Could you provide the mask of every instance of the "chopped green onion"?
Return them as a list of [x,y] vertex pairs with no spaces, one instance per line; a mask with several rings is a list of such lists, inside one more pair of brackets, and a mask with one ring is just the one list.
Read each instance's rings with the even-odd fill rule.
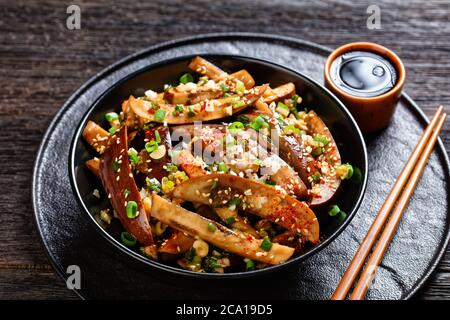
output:
[[345,212],[341,211],[340,211],[338,216],[337,216],[339,223],[341,223],[342,224],[345,220],[347,216],[347,214]]
[[236,83],[236,91],[238,91],[244,93],[245,89],[245,87],[242,81],[236,79],[235,81]]
[[154,191],[158,193],[161,191],[161,185],[159,181],[155,178],[151,178],[151,179],[147,177],[146,180],[147,187],[150,191]]
[[150,141],[145,144],[145,148],[148,153],[151,153],[158,149],[158,143],[156,141],[152,140]]
[[271,186],[275,186],[276,184],[274,181],[270,180],[266,180],[265,179],[264,184]]
[[191,262],[192,262],[193,258],[196,256],[196,252],[195,248],[192,247],[187,251],[185,256],[188,261]]
[[320,181],[321,175],[319,172],[314,173],[316,174],[310,176],[313,182],[316,183]]
[[175,183],[167,178],[168,177],[163,177],[161,185],[162,190],[165,194],[169,193],[174,189],[175,185]]
[[299,117],[297,108],[299,96],[297,95],[295,95],[291,97],[292,105],[291,109],[290,110],[298,120]]
[[173,114],[175,116],[177,116],[184,111],[184,106],[179,104],[177,104],[174,109]]
[[209,256],[205,258],[205,271],[208,272],[214,272],[214,269],[221,267],[219,263],[217,258],[212,256]]
[[201,259],[202,261],[201,257],[196,255],[196,256],[193,257],[191,263],[199,268],[201,264]]
[[290,111],[289,107],[285,104],[281,102],[278,102],[276,109],[275,109],[277,112],[285,117],[288,117],[290,112]]
[[118,120],[119,118],[118,114],[114,112],[110,112],[105,114],[105,118],[108,122],[112,122]]
[[355,184],[360,184],[362,181],[362,177],[363,179],[362,173],[360,169],[356,167],[353,167],[354,171],[353,173],[352,182],[357,183]]
[[175,107],[174,112],[173,110],[173,115],[176,116],[177,116],[184,111],[184,109],[183,105],[177,104]]
[[231,205],[239,205],[241,203],[241,199],[237,197],[232,198],[231,200],[229,200],[228,204]]
[[221,90],[222,88],[223,93],[225,93],[229,91],[229,87],[224,83],[221,83],[220,86]]
[[208,222],[208,230],[212,232],[215,232],[217,230],[217,226],[214,224],[210,222],[209,224]]
[[268,128],[269,126],[268,124],[263,117],[264,116],[258,115],[257,117],[253,119],[250,125],[251,128],[257,131],[258,131],[263,128]]
[[190,73],[186,73],[184,74],[179,78],[179,82],[183,84],[190,83],[188,82],[193,82],[193,78],[191,74]]
[[248,259],[246,262],[246,271],[250,271],[255,270],[255,262],[252,260]]
[[115,172],[117,173],[119,169],[119,162],[116,160],[114,160],[113,164],[113,168],[114,172]]
[[233,217],[230,217],[226,218],[225,222],[227,226],[230,226],[235,223],[236,219]]
[[228,202],[228,208],[231,210],[235,210],[237,206],[241,203],[241,199],[237,197],[235,197],[231,199]]
[[188,114],[187,112],[188,117],[194,117],[195,115],[195,111],[191,108],[189,108]]
[[337,205],[332,205],[334,206],[331,206],[328,212],[329,215],[338,219],[339,223],[343,223],[347,216],[347,215],[345,212],[340,209]]
[[166,111],[162,109],[159,109],[155,112],[154,116],[154,120],[157,121],[161,122],[164,121],[166,113]]
[[216,189],[219,185],[217,181],[214,181],[211,187],[211,191],[212,190]]
[[228,168],[226,164],[223,162],[222,162],[218,164],[218,171],[225,173],[228,172]]
[[134,165],[137,165],[139,162],[139,158],[138,153],[134,148],[130,148],[128,151],[128,155],[130,160],[131,160]]
[[272,247],[272,243],[268,237],[266,237],[268,236],[264,237],[262,242],[260,246],[260,248],[264,250],[265,251],[270,251],[270,250]]
[[126,210],[127,216],[128,218],[132,219],[136,218],[139,214],[138,210],[138,206],[136,202],[134,201],[128,201],[126,206]]
[[339,207],[336,205],[332,205],[329,210],[328,213],[331,216],[335,216],[341,211]]
[[244,124],[242,122],[234,121],[236,122],[231,123],[228,128],[229,130],[232,134],[236,134],[243,130],[244,128]]
[[237,99],[234,103],[234,107],[237,108],[239,108],[245,106],[245,102],[243,100],[239,99]]
[[328,138],[324,136],[319,136],[321,135],[314,137],[314,141],[319,142],[322,146],[326,146],[329,142]]
[[337,167],[336,168],[336,174],[340,179],[345,180],[351,179],[354,173],[354,170],[352,165],[348,163],[345,164],[343,164]]
[[158,144],[161,143],[161,137],[158,130],[156,130],[154,134],[155,135],[155,139]]
[[238,121],[244,124],[248,124],[249,122],[249,118],[247,116],[243,115],[238,115],[237,118]]
[[117,130],[117,128],[116,127],[113,127],[109,128],[108,132],[112,135],[114,135]]
[[224,93],[223,96],[225,98],[227,98],[231,96],[229,93]]
[[292,103],[292,108],[296,109],[297,107],[299,97],[298,95],[294,95],[291,97]]
[[121,235],[121,241],[124,245],[128,247],[132,247],[136,245],[137,241],[135,237],[131,234],[127,232],[122,232]]
[[301,130],[293,125],[289,125],[283,128],[283,132],[288,135],[293,134],[301,134],[302,132]]
[[317,147],[313,149],[311,153],[312,155],[316,157],[321,155],[323,152],[324,151],[322,147]]
[[174,173],[178,171],[178,169],[177,165],[173,164],[167,164],[165,168],[166,171],[170,173]]

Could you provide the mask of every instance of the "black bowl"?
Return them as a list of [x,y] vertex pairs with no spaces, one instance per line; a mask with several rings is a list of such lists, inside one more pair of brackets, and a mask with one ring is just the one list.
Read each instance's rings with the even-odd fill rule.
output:
[[[152,89],[160,92],[166,83],[176,83],[180,75],[188,71],[187,66],[192,56],[184,56],[150,65],[127,76],[112,85],[92,106],[87,112],[80,123],[72,141],[69,157],[70,180],[78,202],[98,231],[110,242],[131,258],[136,259],[152,267],[165,270],[171,273],[204,278],[235,278],[260,275],[296,264],[315,254],[325,247],[343,231],[355,215],[364,195],[367,179],[367,154],[364,139],[354,119],[342,103],[329,91],[323,86],[306,76],[289,68],[264,60],[241,56],[200,54],[226,71],[248,70],[258,84],[267,83],[276,86],[292,81],[303,100],[302,105],[309,109],[315,110],[329,128],[339,148],[343,163],[348,162],[360,169],[362,174],[359,183],[345,181],[333,201],[347,214],[346,220],[340,224],[335,217],[329,217],[326,208],[315,212],[319,220],[321,232],[321,243],[309,249],[303,253],[282,264],[253,271],[218,274],[214,273],[197,273],[148,259],[136,251],[121,244],[119,240],[120,226],[112,224],[106,231],[95,219],[95,214],[107,207],[109,202],[103,190],[101,183],[84,165],[85,161],[95,156],[94,150],[82,139],[82,132],[87,121],[92,120],[102,125],[106,124],[104,118],[106,112],[119,110],[121,102],[131,95],[142,96],[145,90]],[[94,189],[100,190],[102,198],[98,199],[91,194]]]

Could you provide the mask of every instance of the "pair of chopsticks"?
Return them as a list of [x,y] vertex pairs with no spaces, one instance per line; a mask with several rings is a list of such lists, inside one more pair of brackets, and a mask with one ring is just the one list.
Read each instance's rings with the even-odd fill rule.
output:
[[[345,299],[355,281],[369,254],[373,248],[373,251],[357,281],[350,296],[350,300],[362,300],[376,274],[376,271],[391,241],[409,200],[412,195],[437,140],[444,123],[447,115],[443,112],[443,108],[441,105],[437,110],[399,176],[393,186],[358,249],[339,284],[331,298],[333,300],[341,300]],[[383,227],[385,227],[374,248],[375,242]],[[392,210],[389,221],[385,224],[391,211]]]

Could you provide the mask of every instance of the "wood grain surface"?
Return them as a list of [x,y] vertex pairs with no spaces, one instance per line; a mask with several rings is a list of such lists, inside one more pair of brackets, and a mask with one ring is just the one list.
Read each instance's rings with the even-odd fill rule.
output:
[[[65,284],[53,271],[43,251],[33,222],[31,200],[31,176],[36,151],[49,122],[70,94],[92,76],[115,61],[153,44],[172,39],[211,32],[226,32],[235,31],[269,33],[297,37],[331,47],[354,41],[374,41],[391,48],[403,59],[407,70],[407,80],[405,89],[429,117],[440,103],[450,113],[450,1],[331,1],[255,0],[199,1],[195,0],[123,1],[14,1],[0,0],[0,129],[0,221],[0,299],[76,299],[77,295],[65,288]],[[450,253],[448,249],[436,272],[416,297],[420,299],[450,299]],[[81,7],[81,30],[66,29],[66,8],[73,3]],[[381,10],[381,30],[369,30],[366,25],[367,6],[377,4]],[[450,151],[450,122],[446,123],[442,135],[446,148]]]

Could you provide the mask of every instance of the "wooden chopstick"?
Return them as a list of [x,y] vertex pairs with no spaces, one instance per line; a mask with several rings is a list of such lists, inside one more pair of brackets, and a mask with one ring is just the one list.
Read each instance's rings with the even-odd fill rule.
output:
[[362,300],[372,281],[375,275],[377,268],[381,261],[390,243],[400,221],[403,215],[405,209],[411,197],[420,178],[424,168],[434,147],[444,123],[447,115],[444,113],[440,118],[437,125],[432,134],[429,140],[408,181],[402,194],[398,200],[397,204],[390,217],[388,222],[383,231],[355,287],[350,297],[350,300]]
[[429,125],[426,129],[399,176],[395,182],[389,194],[371,225],[367,233],[359,247],[331,298],[334,300],[341,300],[345,299],[375,242],[392,209],[411,173],[425,146],[430,137],[437,122],[443,110],[443,106],[439,106]]

